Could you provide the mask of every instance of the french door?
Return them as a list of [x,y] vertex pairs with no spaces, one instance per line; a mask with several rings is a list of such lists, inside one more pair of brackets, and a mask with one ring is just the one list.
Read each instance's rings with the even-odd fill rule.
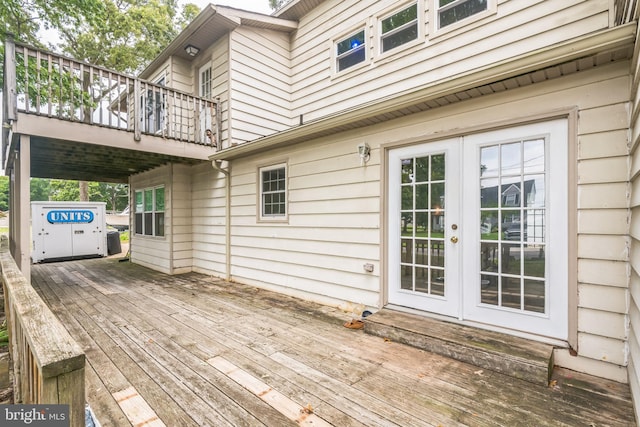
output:
[[395,149],[388,153],[388,277],[389,303],[466,320],[566,340],[568,299],[567,292],[567,120],[546,122],[487,132]]

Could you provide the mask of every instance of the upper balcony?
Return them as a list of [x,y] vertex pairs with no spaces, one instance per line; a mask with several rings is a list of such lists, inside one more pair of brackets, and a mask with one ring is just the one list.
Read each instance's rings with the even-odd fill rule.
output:
[[217,102],[199,97],[140,79],[18,43],[8,39],[5,44],[3,103],[2,164],[6,171],[12,168],[13,155],[22,134],[31,137],[31,176],[35,177],[120,182],[126,182],[129,175],[170,162],[191,164],[206,160],[220,145],[220,113]]

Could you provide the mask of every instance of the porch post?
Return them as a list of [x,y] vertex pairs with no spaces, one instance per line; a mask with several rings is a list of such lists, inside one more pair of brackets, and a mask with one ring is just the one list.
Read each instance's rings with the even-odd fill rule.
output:
[[15,164],[15,198],[16,202],[13,207],[16,211],[11,213],[15,219],[15,226],[16,250],[14,256],[16,263],[27,281],[30,282],[30,236],[31,232],[30,219],[30,135],[20,135],[20,144],[18,158]]

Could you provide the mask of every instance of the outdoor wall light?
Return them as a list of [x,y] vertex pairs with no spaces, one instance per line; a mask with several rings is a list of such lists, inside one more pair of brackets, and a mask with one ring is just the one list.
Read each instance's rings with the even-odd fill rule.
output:
[[363,166],[370,158],[370,148],[368,144],[366,143],[362,143],[358,145],[358,153],[360,157],[360,165]]
[[194,57],[198,54],[200,49],[190,44],[185,47],[185,49],[186,53],[192,57]]

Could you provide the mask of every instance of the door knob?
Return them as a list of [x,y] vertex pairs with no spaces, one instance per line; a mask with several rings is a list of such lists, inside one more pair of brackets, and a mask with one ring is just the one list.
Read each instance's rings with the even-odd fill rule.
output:
[[458,237],[454,236],[450,238],[450,241],[455,244],[456,243],[458,242]]

